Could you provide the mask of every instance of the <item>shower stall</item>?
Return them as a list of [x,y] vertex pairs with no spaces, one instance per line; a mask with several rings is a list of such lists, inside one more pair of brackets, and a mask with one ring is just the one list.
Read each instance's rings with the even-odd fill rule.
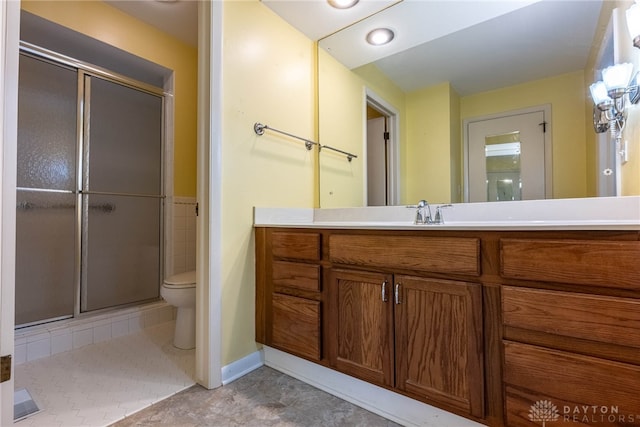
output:
[[157,299],[162,278],[163,256],[163,109],[164,101],[162,89],[24,43],[21,48],[19,76],[16,277],[16,326],[20,327],[78,316],[93,311]]

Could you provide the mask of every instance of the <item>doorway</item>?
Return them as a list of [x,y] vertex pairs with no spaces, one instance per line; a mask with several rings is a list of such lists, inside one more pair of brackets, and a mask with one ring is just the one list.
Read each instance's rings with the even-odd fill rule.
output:
[[464,131],[465,135],[465,201],[471,202],[507,201],[544,199],[552,196],[551,140],[550,105],[523,110],[512,111],[465,121]]
[[372,92],[367,89],[366,100],[366,123],[365,134],[366,170],[366,206],[386,206],[398,204],[399,191],[398,160],[398,113],[394,108]]

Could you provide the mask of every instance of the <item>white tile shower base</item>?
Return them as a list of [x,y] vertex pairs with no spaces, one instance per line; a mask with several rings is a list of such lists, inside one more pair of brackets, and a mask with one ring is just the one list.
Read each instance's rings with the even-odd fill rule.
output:
[[195,384],[194,378],[195,356],[194,350],[180,350],[172,346],[174,322],[170,321],[126,335],[18,365],[15,369],[15,389],[26,388],[38,402],[43,411],[16,423],[19,427],[106,426]]
[[15,330],[15,352],[14,359],[16,365],[35,360],[45,358],[49,356],[127,335],[175,319],[175,308],[163,301],[132,307],[75,319],[71,319]]

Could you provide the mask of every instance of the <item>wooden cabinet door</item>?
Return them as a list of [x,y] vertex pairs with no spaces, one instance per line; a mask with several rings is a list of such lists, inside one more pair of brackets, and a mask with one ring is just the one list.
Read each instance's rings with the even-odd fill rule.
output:
[[483,384],[482,305],[481,285],[477,284],[398,275],[395,279],[398,294],[395,302],[396,338],[396,387],[409,393],[424,401],[444,404],[477,417],[482,417],[484,411]]
[[330,292],[331,304],[329,324],[330,345],[329,354],[331,366],[342,372],[379,385],[393,386],[393,333],[392,276],[387,274],[365,272],[346,270],[332,270],[330,274]]

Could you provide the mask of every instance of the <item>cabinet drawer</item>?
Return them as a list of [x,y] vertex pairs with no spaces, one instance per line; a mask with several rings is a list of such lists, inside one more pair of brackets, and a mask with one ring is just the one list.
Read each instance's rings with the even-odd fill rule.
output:
[[[557,422],[547,425],[637,425],[640,420],[640,400],[637,396],[640,382],[640,367],[633,365],[506,341],[504,345],[505,351],[505,367],[504,374],[506,405],[506,426],[533,426],[532,421],[529,416],[534,414],[533,409],[544,401],[550,401],[556,407],[556,411],[543,411],[548,416],[558,414]],[[616,419],[608,419],[611,414]]]
[[568,240],[500,239],[501,275],[506,278],[588,285],[616,288],[640,290],[640,241],[602,241]]
[[404,269],[480,276],[479,247],[479,239],[475,238],[400,236],[337,235],[331,235],[329,245],[330,260],[335,263]]
[[520,328],[564,336],[640,348],[640,300],[599,296],[575,293],[511,287],[505,286],[502,293],[503,319],[505,325]]
[[320,333],[321,321],[320,302],[297,297],[274,293],[272,299],[272,335],[271,344],[275,347],[288,352],[315,360],[321,360]]
[[275,289],[284,287],[288,288],[292,288],[309,291],[321,291],[320,280],[320,266],[311,264],[305,264],[292,262],[274,261],[272,265],[272,278]]
[[274,257],[281,258],[286,258],[303,260],[318,261],[321,257],[321,235],[317,233],[278,232],[273,232],[271,236],[272,253]]

